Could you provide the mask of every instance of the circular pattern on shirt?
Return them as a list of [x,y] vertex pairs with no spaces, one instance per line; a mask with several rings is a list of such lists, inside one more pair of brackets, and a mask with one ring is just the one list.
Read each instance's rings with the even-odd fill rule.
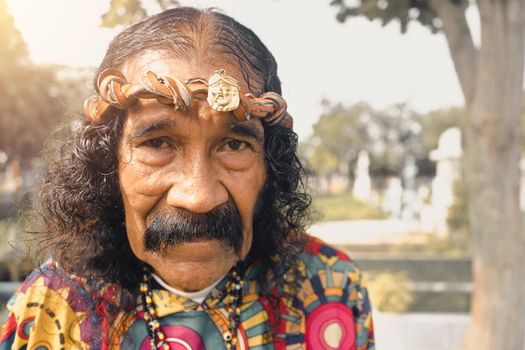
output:
[[24,340],[28,340],[31,330],[34,326],[34,321],[35,317],[33,316],[22,321],[18,327],[17,332],[19,337]]
[[51,350],[53,349],[52,345],[44,341],[41,341],[33,345],[30,349],[33,350]]
[[[187,311],[183,312],[179,312],[158,318],[162,332],[169,341],[170,349],[212,350],[224,348],[224,341],[221,333],[208,314],[202,311]],[[143,319],[143,312],[138,312],[135,320],[128,329],[121,339],[121,349],[150,349],[150,339],[147,331],[147,327],[146,323]]]
[[49,276],[39,276],[33,280],[28,290],[20,292],[16,303],[11,307],[14,314],[24,315],[24,319],[20,320],[16,331],[21,343],[17,345],[28,347],[28,341],[31,345],[31,349],[54,349],[87,348],[88,344],[82,340],[82,326],[87,318],[87,313],[82,306],[82,301],[74,287],[68,285],[61,280],[49,280]]
[[[199,334],[190,328],[180,325],[170,325],[168,326],[161,326],[162,331],[166,337],[166,341],[169,345],[171,350],[205,350],[205,347],[201,337]],[[148,336],[142,343],[139,350],[150,350],[150,340]]]
[[317,308],[307,317],[306,330],[306,337],[308,349],[325,350],[347,349],[352,350],[356,349],[355,327],[354,322],[353,315],[350,309],[344,304],[336,302],[332,302],[321,305]]

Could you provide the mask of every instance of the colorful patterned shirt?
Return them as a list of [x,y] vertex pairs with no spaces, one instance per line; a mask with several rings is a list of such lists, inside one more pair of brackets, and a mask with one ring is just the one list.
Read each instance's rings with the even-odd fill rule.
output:
[[[250,266],[244,277],[245,285],[240,316],[237,350],[294,349],[344,349],[355,350],[374,349],[374,337],[370,304],[367,291],[363,284],[361,272],[354,262],[341,252],[314,238],[309,238],[304,251],[298,260],[298,269],[304,278],[298,292],[292,293],[284,288],[273,287],[269,294],[263,292],[256,279],[258,265]],[[8,312],[0,333],[0,349],[151,349],[141,302],[133,312],[126,312],[118,308],[116,288],[111,284],[101,285],[66,272],[53,263],[47,263],[29,276],[7,305]],[[170,343],[170,349],[216,350],[225,348],[223,333],[228,330],[227,296],[222,300],[213,297],[226,287],[224,278],[201,304],[158,287],[152,292],[158,318],[163,332]]]

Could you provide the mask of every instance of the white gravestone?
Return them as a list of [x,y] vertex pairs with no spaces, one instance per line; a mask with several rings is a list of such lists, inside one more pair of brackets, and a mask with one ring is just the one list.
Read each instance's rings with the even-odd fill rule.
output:
[[403,199],[402,219],[410,221],[415,219],[416,199],[416,191],[415,180],[418,170],[416,164],[416,158],[412,155],[407,155],[405,161],[403,172],[403,180],[404,184]]
[[461,160],[462,156],[461,135],[460,128],[454,127],[446,130],[440,135],[437,149],[430,152],[430,159],[436,162],[436,176],[432,182],[432,208],[435,226],[434,227],[436,232],[440,234],[445,234],[448,232],[447,223],[448,209],[453,204],[454,198],[454,188],[455,182],[461,178]]
[[368,152],[364,150],[361,150],[358,155],[357,165],[355,171],[355,180],[352,193],[354,198],[367,202],[370,201],[371,195],[371,180],[369,174],[369,168],[370,162]]
[[389,213],[393,219],[394,218],[399,219],[401,216],[401,212],[403,191],[401,179],[398,177],[389,177],[387,180],[387,188],[384,193],[383,204],[383,210]]

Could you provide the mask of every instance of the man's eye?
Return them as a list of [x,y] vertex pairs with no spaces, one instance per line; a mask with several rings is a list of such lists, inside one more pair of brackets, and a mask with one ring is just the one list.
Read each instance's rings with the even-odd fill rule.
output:
[[160,149],[167,148],[171,145],[163,138],[155,138],[144,142],[145,145],[154,148],[158,148]]
[[227,148],[229,148],[231,150],[236,151],[241,150],[247,147],[248,145],[246,142],[238,140],[231,140],[227,142]]

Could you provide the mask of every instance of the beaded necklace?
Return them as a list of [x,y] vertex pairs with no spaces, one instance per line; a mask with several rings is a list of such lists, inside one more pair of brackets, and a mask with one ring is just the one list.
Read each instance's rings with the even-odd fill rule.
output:
[[[226,309],[229,315],[229,321],[228,328],[223,334],[223,338],[227,349],[234,349],[238,343],[237,334],[240,319],[240,315],[244,283],[243,276],[244,269],[242,268],[243,263],[239,261],[230,272],[224,289],[217,295],[213,297],[214,301],[218,302],[224,299],[227,295],[231,295],[231,303],[226,305]],[[144,312],[144,318],[147,330],[150,340],[151,349],[156,350],[169,350],[170,348],[166,337],[160,328],[160,323],[157,319],[156,307],[153,301],[151,289],[151,274],[149,268],[145,267],[142,281],[140,284],[140,291]],[[207,303],[202,303],[202,306],[206,312],[209,308]]]

